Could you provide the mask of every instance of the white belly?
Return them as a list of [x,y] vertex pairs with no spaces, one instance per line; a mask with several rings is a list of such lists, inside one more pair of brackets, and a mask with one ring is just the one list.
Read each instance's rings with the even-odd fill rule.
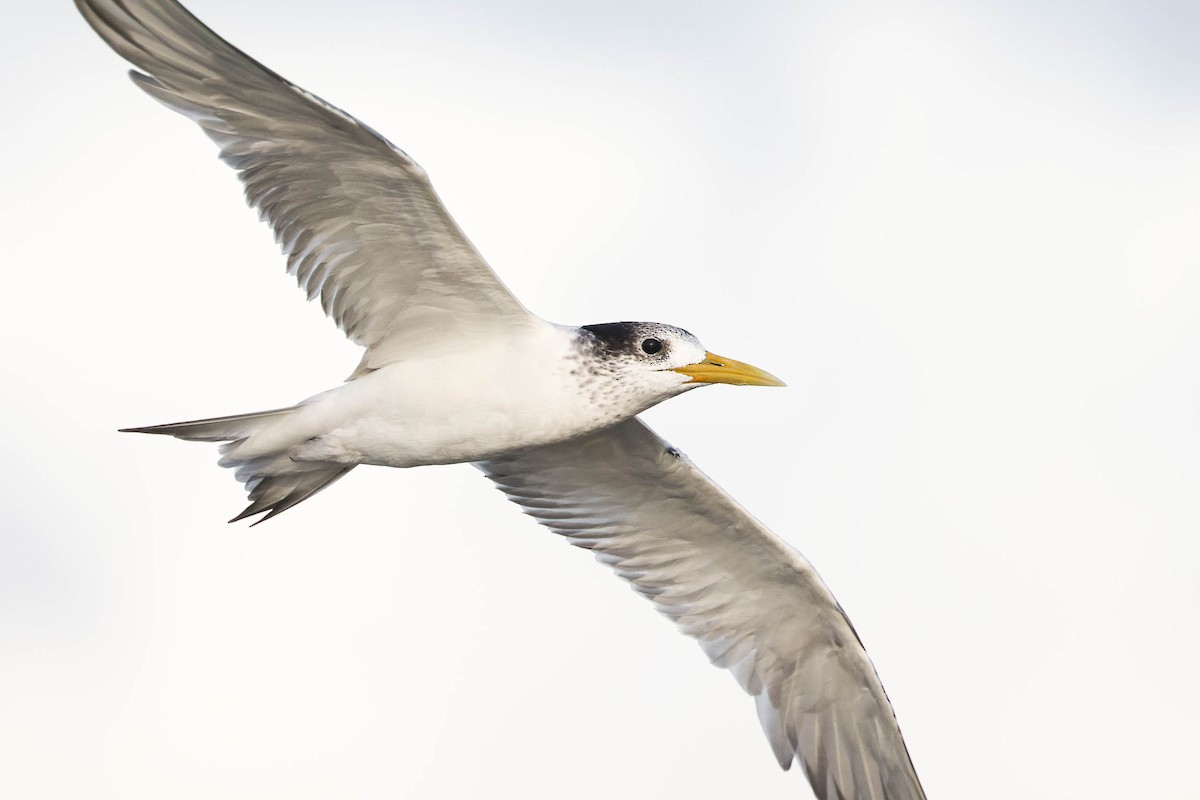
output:
[[399,362],[382,368],[309,401],[304,410],[311,430],[324,430],[290,451],[296,460],[405,467],[483,460],[518,450],[565,440],[615,423],[641,410],[603,407],[594,402],[577,374],[580,364],[571,339],[556,328],[518,340],[505,340],[490,353],[475,349],[438,354],[437,358]]

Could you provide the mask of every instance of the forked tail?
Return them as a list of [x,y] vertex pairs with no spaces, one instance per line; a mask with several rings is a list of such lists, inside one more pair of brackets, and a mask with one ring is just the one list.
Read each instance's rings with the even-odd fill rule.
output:
[[355,466],[317,461],[296,461],[289,456],[290,449],[304,441],[291,435],[286,420],[301,406],[254,413],[127,429],[121,431],[166,435],[190,441],[221,442],[219,465],[235,469],[235,477],[246,486],[250,503],[248,507],[229,521],[233,522],[266,512],[255,524],[265,521],[311,497],[343,476]]

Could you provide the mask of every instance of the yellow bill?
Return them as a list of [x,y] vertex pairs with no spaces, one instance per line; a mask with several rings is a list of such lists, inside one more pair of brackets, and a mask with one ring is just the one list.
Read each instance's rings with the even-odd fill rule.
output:
[[715,383],[748,386],[785,386],[785,383],[769,373],[745,363],[713,354],[709,351],[702,362],[677,368],[672,370],[691,378],[692,382]]

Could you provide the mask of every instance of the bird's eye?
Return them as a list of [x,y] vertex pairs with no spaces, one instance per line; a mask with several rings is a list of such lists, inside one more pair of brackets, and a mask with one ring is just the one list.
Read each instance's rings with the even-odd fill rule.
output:
[[648,354],[655,354],[662,350],[663,345],[661,341],[655,338],[647,338],[641,343],[641,347],[644,352]]

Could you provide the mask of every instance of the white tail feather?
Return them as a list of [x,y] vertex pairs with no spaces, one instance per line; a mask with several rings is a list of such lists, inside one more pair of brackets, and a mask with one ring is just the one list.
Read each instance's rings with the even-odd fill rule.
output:
[[166,435],[190,441],[222,442],[220,465],[235,469],[235,476],[247,489],[250,505],[229,522],[234,522],[265,512],[265,516],[253,524],[264,521],[311,497],[347,473],[354,465],[294,460],[289,456],[290,447],[266,451],[254,446],[255,437],[290,416],[299,407],[293,407],[253,413],[128,429],[122,431]]

